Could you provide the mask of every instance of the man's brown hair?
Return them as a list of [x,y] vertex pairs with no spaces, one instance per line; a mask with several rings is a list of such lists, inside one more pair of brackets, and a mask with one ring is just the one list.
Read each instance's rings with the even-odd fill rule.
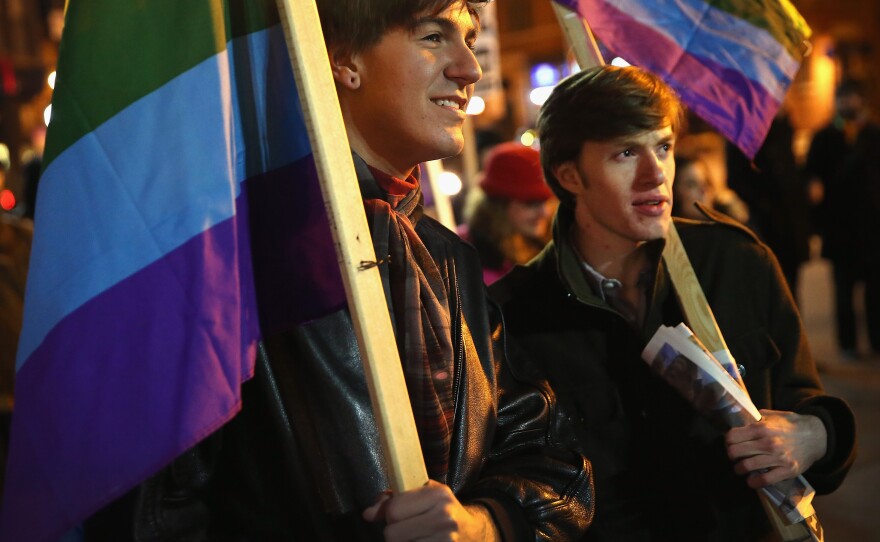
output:
[[568,77],[558,84],[542,107],[537,120],[537,126],[541,148],[541,162],[546,181],[562,203],[573,208],[574,202],[571,194],[560,185],[553,172],[556,166],[577,159],[585,141],[606,141],[671,126],[674,134],[678,134],[683,124],[684,109],[676,93],[657,76],[636,67],[620,67],[605,65],[582,71]]
[[411,28],[422,14],[436,14],[455,4],[466,5],[472,14],[477,15],[477,9],[490,0],[317,0],[325,42],[329,45],[350,53],[358,53],[377,43],[387,31],[396,28]]

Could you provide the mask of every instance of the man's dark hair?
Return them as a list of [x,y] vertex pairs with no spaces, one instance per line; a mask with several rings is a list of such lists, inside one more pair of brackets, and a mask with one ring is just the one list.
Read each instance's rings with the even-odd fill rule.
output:
[[569,76],[558,84],[542,107],[537,120],[541,151],[541,162],[546,181],[564,206],[574,207],[573,196],[559,184],[552,170],[560,164],[577,159],[585,141],[607,141],[669,126],[678,135],[684,119],[684,109],[676,93],[657,76],[636,67],[619,67],[607,65],[585,70]]
[[361,52],[378,42],[386,32],[392,29],[412,27],[422,14],[436,14],[455,4],[467,5],[468,9],[476,16],[478,8],[486,4],[489,0],[318,0],[317,2],[323,31],[326,43],[351,53]]

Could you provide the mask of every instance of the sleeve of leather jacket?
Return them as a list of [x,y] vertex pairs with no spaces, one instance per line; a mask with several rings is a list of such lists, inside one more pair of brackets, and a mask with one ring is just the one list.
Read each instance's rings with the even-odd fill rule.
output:
[[793,299],[770,250],[762,246],[765,253],[763,264],[768,268],[766,274],[768,298],[770,302],[770,333],[780,352],[780,358],[771,375],[772,408],[817,416],[821,419],[827,430],[828,440],[826,455],[803,474],[820,494],[832,492],[840,486],[855,459],[856,449],[855,418],[849,406],[841,399],[826,394],[822,386],[817,369],[808,345],[803,325]]
[[489,508],[506,541],[578,540],[591,522],[593,515],[593,487],[591,467],[588,460],[565,445],[564,426],[558,418],[554,394],[535,367],[527,365],[524,357],[510,358],[503,337],[503,329],[500,323],[493,328],[493,344],[498,387],[498,424],[491,451],[478,484],[461,494],[463,502],[478,502]]

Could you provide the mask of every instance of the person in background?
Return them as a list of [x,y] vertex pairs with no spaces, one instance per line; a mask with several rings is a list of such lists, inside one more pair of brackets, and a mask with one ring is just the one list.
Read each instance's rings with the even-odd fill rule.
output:
[[797,164],[793,150],[794,129],[783,110],[773,119],[768,134],[753,160],[748,159],[736,146],[728,142],[726,148],[727,183],[738,194],[749,208],[750,216],[748,224],[773,251],[777,258],[790,289],[797,299],[799,271],[801,266],[809,259],[810,220],[807,187],[804,177]]
[[544,181],[540,166],[540,156],[537,150],[515,142],[506,142],[496,146],[487,154],[482,178],[479,184],[481,193],[476,202],[467,212],[466,223],[458,232],[477,249],[483,268],[484,281],[490,285],[516,264],[526,263],[545,246],[550,236],[550,223],[555,204],[555,197]]
[[670,226],[676,140],[681,127],[682,105],[673,91],[658,76],[634,67],[601,66],[572,75],[557,86],[542,107],[537,120],[545,178],[560,200],[553,228],[553,239],[541,254],[526,265],[516,267],[489,289],[504,313],[510,355],[531,358],[547,374],[564,416],[574,425],[577,445],[593,464],[597,500],[595,518],[583,540],[592,542],[651,541],[763,541],[774,534],[755,490],[803,474],[819,494],[834,491],[843,481],[855,456],[855,420],[846,402],[824,393],[798,312],[770,249],[741,224],[708,208],[704,221],[675,221],[678,233],[752,399],[764,419],[749,425],[727,430],[700,412],[642,360],[642,351],[661,325],[676,326],[685,321],[662,256]]
[[713,208],[714,190],[709,178],[710,172],[707,164],[702,160],[676,156],[675,160],[676,168],[676,177],[673,186],[674,193],[672,211],[673,216],[695,220],[706,220],[706,216],[696,207],[697,203],[704,207]]
[[838,346],[843,357],[852,360],[859,358],[854,300],[855,286],[861,280],[864,284],[864,304],[869,343],[874,353],[880,355],[880,243],[877,232],[880,227],[880,170],[875,166],[880,151],[880,125],[872,121],[863,83],[847,79],[838,86],[835,97],[836,115],[831,124],[816,133],[809,148],[805,170],[818,206],[818,218],[822,241],[822,256],[831,261],[835,291],[835,312]]
[[738,193],[712,178],[712,170],[708,163],[702,157],[675,156],[676,178],[673,187],[674,194],[672,208],[672,216],[697,220],[706,220],[707,216],[698,208],[696,204],[722,213],[745,225],[751,226],[749,207],[739,198]]

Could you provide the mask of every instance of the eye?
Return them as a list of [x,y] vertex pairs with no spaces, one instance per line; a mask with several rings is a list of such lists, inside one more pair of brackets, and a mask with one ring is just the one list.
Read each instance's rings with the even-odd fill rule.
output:
[[477,49],[476,44],[476,40],[474,39],[472,40],[467,40],[466,43],[467,47],[473,52],[475,53]]
[[671,154],[672,150],[672,144],[668,143],[664,144],[663,144],[658,147],[658,155],[662,157],[665,157]]
[[440,43],[442,39],[442,35],[439,33],[432,33],[422,38],[424,42],[425,41],[428,41],[436,43]]
[[621,157],[630,157],[635,156],[634,150],[630,149],[626,149],[619,153]]

